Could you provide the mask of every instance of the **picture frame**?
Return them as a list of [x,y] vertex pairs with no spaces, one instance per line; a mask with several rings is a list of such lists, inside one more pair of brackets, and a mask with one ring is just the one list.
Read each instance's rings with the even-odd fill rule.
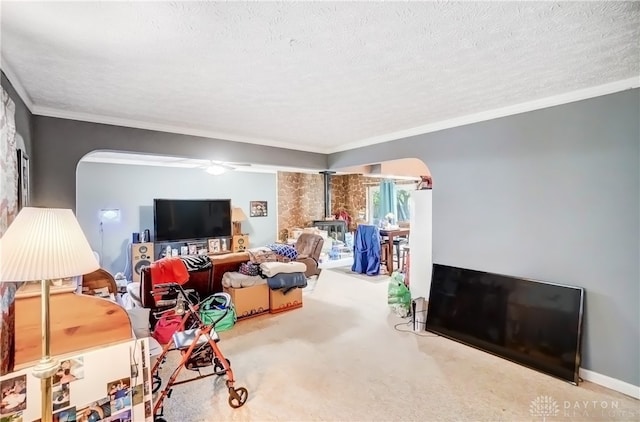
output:
[[22,209],[22,208],[30,205],[30,194],[29,183],[30,179],[29,174],[30,167],[29,156],[22,150],[18,148],[17,153],[18,181],[18,209]]
[[197,255],[197,248],[198,250],[197,244],[193,243],[189,244],[188,245],[188,251],[189,255]]
[[208,241],[208,245],[209,253],[215,253],[220,252],[220,239],[209,239]]
[[222,252],[226,252],[230,250],[230,247],[231,239],[226,237],[220,239],[220,251]]
[[268,206],[267,201],[250,201],[250,217],[267,217],[268,215]]

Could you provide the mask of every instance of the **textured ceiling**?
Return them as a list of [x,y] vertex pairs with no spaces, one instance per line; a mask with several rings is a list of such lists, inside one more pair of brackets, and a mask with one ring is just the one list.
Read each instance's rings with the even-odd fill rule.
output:
[[329,152],[415,133],[437,123],[619,81],[635,81],[640,73],[640,2],[482,2],[334,2],[2,2],[2,66],[13,83],[21,87],[34,113],[217,137],[231,140],[255,142],[312,151]]

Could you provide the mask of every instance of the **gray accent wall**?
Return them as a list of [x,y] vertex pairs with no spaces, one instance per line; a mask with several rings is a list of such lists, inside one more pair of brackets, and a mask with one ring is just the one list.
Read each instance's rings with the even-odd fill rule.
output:
[[640,387],[640,90],[635,89],[601,97],[403,139],[329,155],[329,164],[332,169],[409,157],[419,158],[427,164],[433,177],[433,262],[582,287],[586,290],[583,348],[583,367]]
[[[77,173],[77,201],[76,214],[80,224],[93,249],[100,253],[102,267],[114,274],[125,271],[129,253],[128,248],[133,232],[142,232],[146,227],[153,233],[153,198],[178,199],[231,199],[233,206],[242,208],[248,219],[242,223],[243,233],[248,233],[251,246],[263,246],[277,240],[277,187],[276,174],[237,172],[229,172],[219,176],[209,175],[201,169],[193,169],[80,162]],[[268,217],[249,217],[249,203],[253,200],[268,201]],[[101,234],[99,213],[101,209],[120,209],[120,222],[103,222]]]
[[327,156],[322,154],[200,137],[64,119],[39,116],[35,116],[35,141],[32,157],[32,198],[35,205],[53,207],[76,208],[76,167],[82,157],[93,151],[100,150],[157,154],[180,157],[303,168],[323,170],[327,165]]

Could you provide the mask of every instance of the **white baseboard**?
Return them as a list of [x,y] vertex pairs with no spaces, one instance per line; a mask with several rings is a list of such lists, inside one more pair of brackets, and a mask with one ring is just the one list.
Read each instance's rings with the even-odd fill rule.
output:
[[610,389],[624,394],[634,398],[640,400],[640,387],[596,372],[580,368],[579,375],[583,380],[592,382]]

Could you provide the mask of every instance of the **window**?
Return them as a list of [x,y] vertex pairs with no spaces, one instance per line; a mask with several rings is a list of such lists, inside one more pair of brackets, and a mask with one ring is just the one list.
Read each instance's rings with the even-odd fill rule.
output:
[[[397,184],[396,187],[397,209],[395,214],[398,222],[408,222],[410,219],[410,203],[409,199],[412,191],[415,190],[414,184]],[[379,213],[380,191],[379,186],[369,186],[367,189],[367,220],[372,224],[378,224],[380,217]]]

